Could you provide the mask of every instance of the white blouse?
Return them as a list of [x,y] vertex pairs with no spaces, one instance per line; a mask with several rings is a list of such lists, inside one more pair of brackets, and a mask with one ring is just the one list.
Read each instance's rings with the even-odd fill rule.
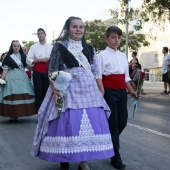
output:
[[76,49],[80,52],[83,50],[82,43],[81,39],[80,41],[77,41],[70,38],[67,40],[69,40],[68,43],[68,48],[71,52],[72,50],[72,48],[69,48],[73,45],[75,48],[76,46]]
[[125,74],[125,81],[126,83],[131,80],[129,76],[129,70],[128,61],[126,55],[118,50],[115,51],[114,49],[107,47],[106,48],[106,49],[98,54],[98,59],[99,73],[99,77],[97,77],[102,79],[102,75],[122,74]]

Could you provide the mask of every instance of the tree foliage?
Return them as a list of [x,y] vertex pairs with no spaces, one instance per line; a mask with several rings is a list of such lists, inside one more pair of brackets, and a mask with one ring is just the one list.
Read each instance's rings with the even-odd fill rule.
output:
[[151,21],[158,26],[160,26],[167,21],[170,21],[170,0],[143,0],[143,4],[141,9],[138,9],[140,10],[136,12],[139,12],[142,18],[145,22]]
[[29,52],[30,47],[34,44],[37,42],[31,41],[26,42],[28,41],[22,41],[22,42]]
[[[107,44],[105,41],[105,32],[107,28],[107,26],[100,20],[95,20],[93,21],[88,21],[84,23],[85,27],[85,35],[87,43],[95,47],[96,51],[98,52],[105,49],[107,45]],[[146,39],[146,35],[144,34],[134,34],[134,32],[132,31],[129,32],[129,37],[128,42],[130,51],[131,50],[136,51],[142,46],[149,46],[149,42]],[[127,33],[123,32],[122,40],[119,49],[120,47],[121,51],[125,51],[125,40],[126,34]]]
[[[138,34],[134,34],[134,31],[129,31],[128,42],[129,50],[134,51],[139,51],[137,50],[141,47],[146,47],[150,45],[149,40],[148,42],[146,37],[147,35],[139,33]],[[126,34],[124,31],[123,34],[122,40],[120,45],[121,51],[125,51],[125,46]]]
[[87,43],[93,46],[94,48],[95,46],[96,51],[100,51],[104,49],[107,45],[105,41],[105,32],[107,28],[107,26],[100,20],[96,20],[92,21],[87,21],[84,23],[85,29],[85,35]]

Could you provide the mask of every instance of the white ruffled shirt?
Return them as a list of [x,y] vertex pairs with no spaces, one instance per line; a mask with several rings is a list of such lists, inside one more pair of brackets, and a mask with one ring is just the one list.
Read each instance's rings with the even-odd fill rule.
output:
[[76,41],[70,38],[68,38],[69,42],[68,40],[68,48],[71,52],[72,50],[72,48],[70,48],[73,44],[74,48],[75,46],[76,48],[77,49],[79,53],[80,52],[83,50],[82,41],[80,40],[81,41]]
[[[71,49],[72,46],[76,47],[77,52],[82,52],[83,48],[81,39],[80,41],[77,41],[70,38],[68,38],[69,42],[68,40],[68,50],[74,53],[74,51],[72,47]],[[80,66],[81,66],[80,62],[79,65]]]
[[106,49],[98,54],[97,56],[98,56],[99,75],[99,77],[97,77],[102,79],[102,75],[122,74],[125,74],[125,81],[126,83],[131,80],[129,76],[129,72],[128,61],[126,55],[118,50],[115,51],[114,49],[107,47],[106,48]]

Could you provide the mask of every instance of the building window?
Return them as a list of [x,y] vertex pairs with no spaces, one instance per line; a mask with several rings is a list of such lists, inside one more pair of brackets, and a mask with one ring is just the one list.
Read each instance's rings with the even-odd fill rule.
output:
[[158,63],[159,62],[158,59],[158,54],[154,54],[154,63]]

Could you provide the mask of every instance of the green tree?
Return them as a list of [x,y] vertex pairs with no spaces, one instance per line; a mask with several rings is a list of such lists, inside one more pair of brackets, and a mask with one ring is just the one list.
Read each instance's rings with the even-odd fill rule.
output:
[[170,21],[170,0],[143,0],[143,4],[141,9],[136,12],[140,12],[140,14],[142,18],[144,21],[145,22],[151,21],[158,26],[161,27],[161,25],[167,21]]
[[[129,31],[128,42],[129,49],[132,51],[136,51],[141,47],[145,46],[145,47],[150,45],[149,40],[148,42],[146,37],[147,35],[139,33],[138,34],[134,34],[134,31]],[[122,40],[120,45],[121,51],[125,51],[125,44],[126,34],[124,31],[123,34]]]
[[[125,8],[126,4],[130,2],[130,0],[117,0],[120,1],[120,5],[121,7],[120,11],[116,10],[117,11],[113,10],[110,9],[111,14],[113,18],[116,22],[116,24],[120,24],[125,25],[127,22],[129,25],[129,22],[134,20],[135,18],[136,22],[133,26],[134,30],[139,31],[142,29],[142,21],[139,10],[135,10],[132,8]],[[128,45],[130,50],[132,50],[137,51],[140,47],[144,46],[145,47],[150,45],[149,41],[147,40],[150,38],[154,38],[151,32],[147,34],[138,33],[134,33],[134,31],[129,31],[128,34]],[[123,36],[123,40],[120,45],[123,51],[125,50],[125,45],[126,33],[124,33]]]
[[26,42],[28,41],[22,41],[22,42],[29,52],[30,47],[34,44],[37,42],[31,41]]
[[[93,21],[88,21],[84,23],[85,27],[85,35],[87,43],[95,47],[96,51],[98,52],[105,49],[107,45],[107,44],[105,41],[105,32],[108,26],[107,26],[100,20],[95,20]],[[129,33],[129,42],[128,40],[129,45],[129,49],[133,50],[134,51],[138,50],[141,46],[149,46],[149,42],[146,39],[146,35],[144,34],[134,34],[133,30],[132,32],[131,30]],[[125,38],[126,34],[127,33],[123,32],[122,40],[119,49],[120,47],[121,51],[125,51]]]
[[105,41],[105,32],[107,28],[107,26],[100,20],[96,20],[92,21],[87,21],[84,23],[85,29],[85,35],[87,43],[93,46],[94,48],[95,46],[96,51],[100,51],[104,49],[107,45]]
[[51,40],[51,44],[54,45],[55,44],[55,40]]
[[155,77],[156,75],[155,80],[158,81],[162,81],[162,71],[161,70],[157,70],[156,73]]

